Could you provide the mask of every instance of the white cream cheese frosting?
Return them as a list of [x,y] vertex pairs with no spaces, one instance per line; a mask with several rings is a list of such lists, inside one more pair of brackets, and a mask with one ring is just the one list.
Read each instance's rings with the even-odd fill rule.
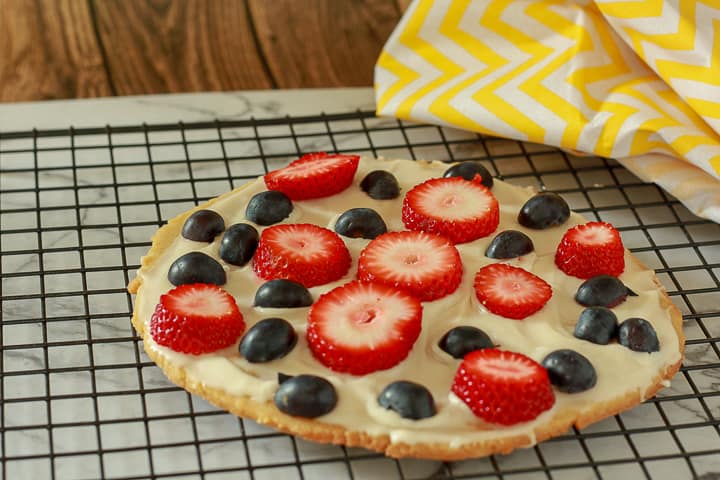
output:
[[[422,331],[408,357],[393,368],[361,376],[335,373],[314,359],[304,338],[309,307],[289,309],[252,307],[255,292],[264,281],[255,276],[250,263],[242,267],[231,266],[218,259],[220,235],[210,244],[187,240],[178,235],[156,260],[137,272],[143,285],[135,311],[149,332],[149,320],[160,296],[173,288],[166,275],[172,262],[189,251],[202,251],[219,260],[227,273],[227,282],[223,287],[235,298],[248,327],[267,317],[283,317],[295,327],[299,337],[297,345],[286,357],[266,363],[249,363],[239,355],[237,345],[214,353],[197,356],[178,353],[158,345],[147,335],[148,348],[184,370],[188,380],[260,402],[271,402],[277,386],[277,373],[318,375],[332,382],[339,396],[335,409],[317,420],[374,435],[389,435],[391,441],[412,444],[417,442],[446,443],[449,447],[521,434],[534,438],[533,430],[563,409],[585,413],[599,404],[635,391],[644,394],[667,368],[680,362],[679,339],[671,320],[672,309],[657,286],[653,273],[632,260],[626,250],[625,271],[619,278],[637,294],[613,309],[620,322],[629,317],[643,317],[655,327],[661,345],[658,353],[636,353],[616,343],[599,345],[573,337],[574,326],[583,308],[573,298],[582,280],[566,275],[553,264],[556,247],[567,228],[587,221],[574,212],[564,225],[544,230],[531,230],[517,224],[517,213],[533,192],[496,180],[492,190],[500,205],[500,225],[493,235],[457,246],[463,261],[463,281],[454,293],[436,301],[423,302]],[[587,356],[597,371],[597,385],[583,393],[567,394],[555,390],[556,404],[533,421],[506,427],[491,425],[473,415],[467,406],[449,391],[459,362],[438,348],[438,342],[452,326],[471,325],[484,330],[499,348],[519,352],[539,361],[556,349],[569,348]],[[282,223],[311,223],[332,229],[339,215],[350,208],[363,207],[375,209],[387,223],[388,231],[405,230],[400,215],[404,193],[428,178],[441,177],[447,164],[362,158],[352,185],[340,194],[313,200],[294,201],[294,210]],[[523,257],[506,261],[538,275],[552,285],[553,296],[540,311],[522,320],[507,319],[488,312],[476,299],[472,281],[476,272],[486,264],[498,262],[483,255],[495,234],[508,229],[523,231],[533,240],[535,251]],[[434,417],[411,421],[379,406],[376,399],[385,386],[398,379],[419,382],[431,391],[438,411]],[[262,177],[217,200],[209,208],[223,216],[226,226],[243,222],[263,230],[245,218],[245,207],[252,196],[266,189]],[[401,186],[401,196],[392,200],[374,200],[359,188],[360,181],[372,170],[392,171]],[[358,256],[369,240],[343,238],[354,261],[347,275],[338,281],[309,289],[314,298],[355,278]]]

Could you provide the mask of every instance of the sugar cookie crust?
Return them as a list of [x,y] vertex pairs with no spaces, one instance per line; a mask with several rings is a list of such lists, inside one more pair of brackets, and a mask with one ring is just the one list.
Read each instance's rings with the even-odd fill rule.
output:
[[[201,397],[216,406],[238,416],[245,417],[283,432],[318,442],[340,444],[350,447],[361,447],[381,452],[390,457],[410,457],[450,461],[501,453],[508,453],[516,448],[528,447],[548,438],[563,434],[573,425],[580,428],[631,408],[652,396],[664,386],[680,368],[684,343],[681,312],[672,303],[657,278],[653,276],[654,283],[661,295],[661,307],[669,310],[672,324],[678,339],[679,360],[657,372],[649,387],[642,391],[631,387],[623,394],[606,401],[593,403],[591,409],[583,408],[584,412],[569,408],[558,409],[553,415],[535,427],[531,433],[460,444],[421,442],[411,444],[400,441],[391,441],[390,435],[369,433],[326,422],[321,419],[308,419],[286,415],[278,410],[272,401],[259,402],[248,396],[231,394],[222,389],[207,385],[188,374],[184,367],[175,364],[150,345],[151,341],[145,318],[140,318],[139,309],[135,308],[132,319],[132,324],[143,339],[146,353],[163,371],[172,382],[188,391]],[[157,231],[152,238],[152,245],[147,255],[142,258],[140,271],[150,270],[178,236],[186,219],[195,211],[210,207],[241,192],[250,185],[246,184],[175,217]],[[139,275],[130,282],[128,287],[129,293],[136,294],[135,306],[143,303],[143,277]],[[635,256],[629,258],[641,269],[649,271]]]

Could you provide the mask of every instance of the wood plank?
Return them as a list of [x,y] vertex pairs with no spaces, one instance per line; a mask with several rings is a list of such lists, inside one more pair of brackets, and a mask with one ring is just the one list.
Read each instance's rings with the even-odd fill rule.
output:
[[91,13],[86,2],[74,0],[0,0],[0,101],[19,101],[106,96],[113,95],[93,27]]
[[118,95],[271,88],[272,82],[258,54],[244,3],[236,0],[92,0],[96,11],[98,30],[105,49],[109,70]]
[[399,19],[398,7],[393,0],[340,1],[336,0],[249,0],[250,9],[259,42],[270,70],[280,88],[334,87],[343,86],[371,86],[373,82],[373,68],[382,47]]

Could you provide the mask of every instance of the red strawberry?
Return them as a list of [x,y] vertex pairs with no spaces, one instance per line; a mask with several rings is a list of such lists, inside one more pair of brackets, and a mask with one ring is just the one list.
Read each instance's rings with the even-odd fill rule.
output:
[[307,339],[310,349],[317,360],[334,371],[360,375],[391,368],[407,357],[421,330],[422,307],[419,300],[401,291],[385,285],[368,282],[353,281],[320,296],[310,309],[307,330]]
[[402,209],[402,220],[409,230],[418,230],[443,235],[454,243],[465,243],[488,235],[495,231],[499,223],[499,207],[496,199],[489,189],[481,184],[479,177],[472,181],[468,181],[460,177],[433,178],[414,187],[405,196]]
[[323,151],[304,155],[283,168],[270,172],[263,177],[268,189],[280,191],[293,200],[301,200],[317,198],[328,196],[338,193],[345,189],[351,184],[359,163],[359,155],[329,155]]
[[445,296],[455,291],[461,282],[463,269],[460,256],[456,248],[445,237],[423,232],[403,231],[386,233],[372,240],[360,254],[358,265],[358,279],[365,281],[374,281],[404,290],[422,301],[432,301]]
[[258,276],[266,280],[279,279],[288,279],[302,284],[307,288],[337,280],[346,274],[350,267],[351,261],[350,253],[344,243],[337,234],[327,229],[310,224],[281,224],[266,228],[262,233],[253,260],[253,269]]
[[531,420],[554,405],[555,399],[547,372],[539,363],[519,353],[492,349],[483,349],[471,352],[465,356],[457,371],[451,388],[453,393],[467,404],[474,414],[487,422],[505,425],[510,425]]
[[555,262],[558,268],[569,275],[584,279],[603,274],[618,276],[624,271],[624,247],[618,231],[611,224],[604,222],[590,222],[583,225],[579,225],[569,229],[562,238],[558,246],[555,257]]
[[541,278],[521,268],[502,263],[497,263],[483,266],[475,276],[474,286],[478,300],[491,312],[504,317],[514,319],[522,319],[540,310],[552,296],[551,286]]
[[175,351],[197,355],[212,352],[233,345],[245,330],[245,322],[233,297],[221,288],[213,284],[196,283],[180,285],[162,296],[150,320],[150,332],[154,341]]

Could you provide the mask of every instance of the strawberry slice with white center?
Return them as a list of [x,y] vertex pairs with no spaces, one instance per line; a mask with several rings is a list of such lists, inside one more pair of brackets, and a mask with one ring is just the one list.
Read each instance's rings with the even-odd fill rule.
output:
[[475,276],[474,286],[478,300],[491,312],[504,317],[514,319],[523,319],[541,309],[552,296],[552,289],[550,285],[539,277],[521,268],[501,263],[496,263],[482,267]]
[[452,385],[452,392],[467,404],[474,414],[488,422],[505,425],[511,425],[531,420],[554,405],[555,399],[547,371],[538,363],[532,359],[519,353],[492,349],[484,349],[471,352],[465,356],[458,369]]
[[209,353],[233,345],[245,330],[245,322],[233,297],[221,288],[213,284],[184,284],[171,290],[166,294],[162,295],[150,320],[150,333],[156,343],[178,352],[193,354]]
[[422,307],[420,301],[404,292],[385,285],[368,282],[353,281],[320,296],[310,309],[306,338],[314,357],[333,371],[361,375],[393,367],[407,357],[421,330]]
[[416,230],[439,234],[444,236],[454,243],[463,243],[487,236],[497,229],[499,222],[499,206],[497,200],[488,188],[481,184],[479,180],[468,181],[459,177],[430,179],[414,187],[405,196],[402,209],[402,219],[408,230]]
[[350,254],[345,244],[335,232],[312,224],[282,224],[266,228],[262,233],[253,260],[253,269],[258,276],[266,280],[281,279],[291,280],[302,284],[308,288],[337,280],[345,275],[350,268],[351,260]]
[[590,222],[583,225],[579,225],[569,229],[562,238],[556,251],[555,262],[559,269],[569,275],[584,279],[603,274],[614,276],[620,275],[624,270],[624,247],[619,232],[611,224],[604,222]]
[[463,270],[461,259],[456,247],[444,237],[430,233],[409,231],[386,233],[372,240],[361,253],[358,262],[358,279],[365,281],[374,281],[404,290],[422,301],[432,301],[443,297],[455,291],[461,282]]
[[292,200],[301,200],[325,197],[341,192],[351,184],[359,163],[359,155],[330,155],[324,152],[317,152],[304,155],[283,168],[270,172],[263,177],[268,190],[274,190],[282,192]]

